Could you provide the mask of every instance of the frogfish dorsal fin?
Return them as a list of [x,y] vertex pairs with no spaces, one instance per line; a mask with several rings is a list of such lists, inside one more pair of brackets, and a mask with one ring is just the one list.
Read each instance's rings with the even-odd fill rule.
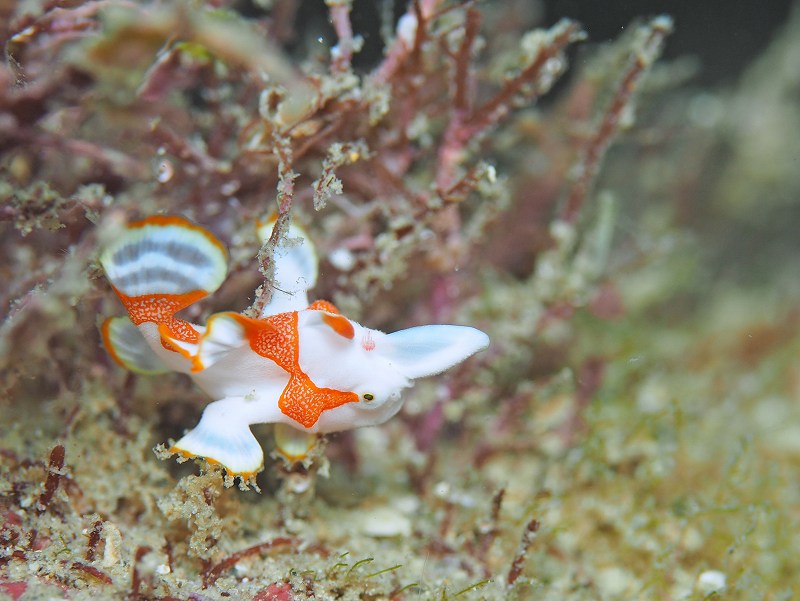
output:
[[[105,249],[99,259],[111,284],[128,312],[131,322],[135,325],[153,322],[165,333],[163,343],[170,350],[179,350],[174,341],[196,345],[199,336],[198,331],[187,322],[174,317],[177,312],[216,290],[225,278],[227,271],[227,251],[212,233],[179,216],[153,216],[143,220],[130,223],[120,237]],[[192,349],[180,349],[191,354]]]
[[[289,228],[286,243],[279,245],[275,250],[275,268],[274,285],[270,301],[263,309],[260,318],[285,312],[298,311],[306,308],[308,304],[308,291],[316,285],[318,274],[318,259],[316,250],[307,232],[298,225],[292,224]],[[276,221],[272,219],[258,226],[259,239],[264,243],[271,235]]]

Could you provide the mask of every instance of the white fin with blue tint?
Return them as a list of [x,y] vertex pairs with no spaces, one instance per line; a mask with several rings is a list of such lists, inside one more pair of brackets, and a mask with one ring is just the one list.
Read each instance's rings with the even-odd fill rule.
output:
[[377,352],[391,363],[392,367],[411,380],[437,374],[463,361],[475,353],[488,347],[490,338],[483,332],[468,326],[446,325],[425,325],[411,328],[392,333],[386,336]]
[[[275,271],[274,284],[270,301],[264,308],[260,317],[286,312],[304,310],[309,304],[307,291],[316,285],[318,273],[318,256],[308,234],[299,226],[292,224],[289,228],[286,242],[275,248]],[[276,221],[271,220],[258,228],[258,235],[263,244],[271,235]]]
[[247,480],[263,469],[263,450],[250,430],[249,425],[254,418],[250,415],[257,404],[242,397],[230,397],[209,404],[205,409],[198,425],[184,436],[171,447],[170,451],[188,457],[203,457],[211,463],[219,463],[233,476],[238,475]]
[[101,325],[102,340],[107,351],[116,362],[123,367],[136,373],[150,375],[165,373],[171,370],[151,348],[138,328],[132,323],[128,317],[117,317],[108,319]]

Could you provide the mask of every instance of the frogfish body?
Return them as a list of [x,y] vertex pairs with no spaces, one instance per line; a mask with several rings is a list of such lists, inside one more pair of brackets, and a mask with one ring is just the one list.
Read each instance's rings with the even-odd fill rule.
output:
[[[488,335],[472,327],[452,325],[423,325],[388,334],[363,326],[343,316],[332,303],[321,300],[309,304],[307,293],[317,280],[317,256],[308,236],[296,226],[290,227],[289,237],[303,239],[302,243],[277,247],[275,255],[275,287],[270,301],[256,320],[234,311],[212,314],[204,327],[176,317],[178,312],[217,290],[227,275],[227,251],[211,232],[178,216],[154,216],[129,224],[121,236],[103,251],[100,261],[115,292],[127,310],[128,317],[109,318],[101,327],[104,345],[117,363],[137,373],[153,374],[176,371],[188,374],[214,401],[206,407],[198,424],[172,446],[172,451],[222,464],[230,474],[248,478],[263,468],[263,452],[248,426],[259,423],[285,424],[307,433],[324,433],[380,424],[394,416],[402,407],[401,391],[416,379],[442,372],[488,346]],[[270,225],[263,227],[262,237],[270,236]]]

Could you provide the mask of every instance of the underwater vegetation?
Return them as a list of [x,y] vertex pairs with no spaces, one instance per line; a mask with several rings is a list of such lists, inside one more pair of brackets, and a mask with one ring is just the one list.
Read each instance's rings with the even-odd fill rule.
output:
[[[692,57],[661,58],[682,21],[643,13],[610,42],[570,17],[548,19],[540,2],[222,0],[169,2],[0,0],[0,33],[5,53],[0,74],[0,599],[259,600],[553,599],[791,599],[800,594],[800,334],[799,238],[800,12],[795,6],[748,65],[726,82],[702,85]],[[136,375],[122,369],[103,349],[100,325],[120,307],[101,265],[102,250],[119,241],[130,224],[157,215],[176,215],[201,225],[229,251],[226,280],[214,294],[183,309],[179,318],[198,324],[226,310],[258,317],[283,293],[280,252],[298,248],[296,225],[313,241],[320,262],[313,297],[330,301],[349,319],[389,333],[426,324],[465,324],[487,333],[489,348],[404,392],[403,410],[384,424],[305,439],[259,424],[252,431],[267,453],[254,490],[242,491],[221,465],[202,461],[167,462],[168,448],[198,422],[208,400],[184,374]]]

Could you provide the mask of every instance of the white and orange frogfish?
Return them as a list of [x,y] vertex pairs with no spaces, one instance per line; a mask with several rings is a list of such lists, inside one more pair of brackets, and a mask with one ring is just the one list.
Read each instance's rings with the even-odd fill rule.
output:
[[[325,433],[382,424],[402,408],[401,390],[412,385],[413,380],[442,372],[488,346],[489,336],[476,328],[453,325],[430,325],[414,327],[389,334],[363,326],[341,315],[334,305],[324,300],[308,304],[307,292],[317,280],[317,256],[307,234],[293,225],[288,236],[302,239],[302,244],[289,244],[276,248],[274,289],[271,299],[257,320],[232,311],[211,314],[205,326],[189,323],[175,314],[216,290],[227,276],[227,249],[207,230],[178,216],[153,216],[131,224],[102,253],[100,260],[111,285],[127,310],[129,316],[108,319],[101,328],[106,349],[120,365],[135,372],[149,374],[177,371],[188,374],[214,401],[206,407],[197,426],[175,443],[171,451],[187,457],[196,456],[224,465],[229,474],[249,478],[263,468],[263,451],[248,426],[260,423],[286,424],[306,433]],[[263,238],[270,235],[272,224],[259,231]]]

